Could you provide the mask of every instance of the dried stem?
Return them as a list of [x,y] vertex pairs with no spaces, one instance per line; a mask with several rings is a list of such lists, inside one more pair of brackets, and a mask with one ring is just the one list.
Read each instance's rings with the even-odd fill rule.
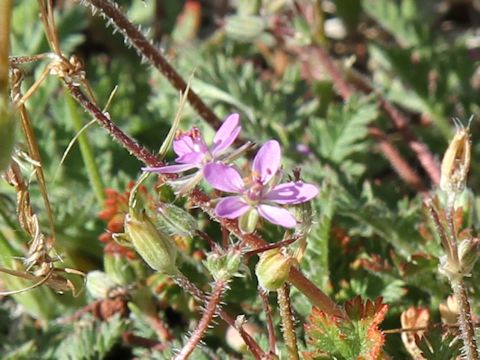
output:
[[298,348],[297,343],[297,339],[295,331],[294,320],[290,302],[289,289],[289,284],[284,284],[281,288],[277,290],[278,301],[280,314],[282,321],[282,331],[285,343],[288,353],[288,359],[299,360]]
[[267,327],[268,333],[269,351],[269,355],[276,355],[276,340],[275,329],[273,324],[273,320],[272,311],[270,306],[268,297],[268,293],[263,290],[263,289],[259,287],[258,290],[261,298],[264,311],[266,315]]
[[[114,24],[131,44],[135,47],[141,57],[147,60],[165,76],[174,88],[183,93],[187,87],[187,83],[168,62],[158,50],[150,42],[137,27],[132,24],[118,8],[116,4],[109,0],[85,0],[84,3],[89,3],[102,12],[104,16]],[[220,120],[195,92],[190,89],[188,96],[188,101],[203,119],[213,127],[217,128],[221,124]]]
[[191,354],[198,345],[205,333],[208,329],[209,325],[213,319],[218,313],[220,308],[220,302],[223,295],[226,289],[228,283],[225,279],[220,279],[214,282],[212,293],[205,307],[205,310],[199,322],[197,327],[185,345],[180,352],[175,358],[175,360],[186,360]]
[[[222,319],[228,324],[235,328],[238,331],[252,355],[253,355],[255,359],[262,359],[264,354],[262,350],[256,341],[244,330],[243,326],[239,324],[225,311],[220,309],[219,314]],[[206,297],[201,290],[200,290],[187,278],[183,274],[179,273],[172,279],[176,282],[176,284],[189,293],[195,298],[199,301],[204,303],[207,301]]]

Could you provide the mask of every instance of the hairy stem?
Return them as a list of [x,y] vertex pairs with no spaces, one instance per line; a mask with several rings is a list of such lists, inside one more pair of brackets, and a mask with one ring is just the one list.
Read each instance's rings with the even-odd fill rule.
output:
[[164,163],[157,159],[155,155],[136,141],[130,137],[111,121],[111,119],[89,100],[78,87],[69,82],[64,82],[73,98],[103,127],[112,138],[139,160],[150,166],[162,166]]
[[223,279],[218,279],[215,283],[213,287],[212,293],[209,298],[208,302],[205,307],[205,310],[199,322],[197,327],[185,345],[180,352],[175,358],[175,360],[186,360],[191,354],[198,345],[207,330],[210,323],[213,319],[218,313],[220,308],[220,303],[222,296],[226,289],[227,281]]
[[[464,344],[463,350],[466,360],[478,360],[479,356],[478,351],[474,325],[472,318],[471,309],[468,296],[468,292],[463,279],[464,274],[453,274],[449,279],[456,300],[459,308],[459,313],[458,322],[462,340]],[[446,210],[446,216],[449,233],[448,239],[449,241],[451,252],[448,256],[448,261],[453,262],[451,268],[461,270],[462,266],[459,258],[456,231],[454,222],[455,204],[456,194],[452,192],[448,194]]]
[[[262,350],[256,341],[244,330],[243,326],[239,324],[224,310],[220,309],[219,314],[222,319],[228,324],[235,328],[239,332],[247,347],[255,359],[262,359],[264,354]],[[186,277],[183,274],[179,273],[172,278],[176,284],[189,293],[195,298],[199,301],[206,302],[206,297],[204,293],[199,289]]]
[[[70,83],[66,82],[66,85],[75,100],[88,112],[89,112],[110,135],[116,141],[138,159],[149,166],[158,167],[165,164],[156,158],[155,155],[131,138],[114,124],[110,118],[106,116],[103,112],[84,95],[79,88]],[[217,218],[212,207],[211,200],[208,196],[198,189],[193,189],[189,198],[195,206],[199,207],[213,219],[217,221],[231,233],[249,245],[253,248],[264,247],[268,244],[258,234],[245,234],[241,232],[236,221]],[[301,273],[297,268],[292,267],[289,277],[290,283],[303,293],[317,307],[324,312],[341,317],[346,316],[332,300]]]
[[299,360],[297,341],[294,324],[294,320],[290,302],[289,289],[289,284],[284,284],[281,288],[277,290],[278,301],[280,314],[282,321],[282,331],[285,343],[288,353],[288,358],[294,360]]
[[[83,161],[91,184],[95,192],[98,202],[102,205],[105,198],[105,187],[100,174],[91,145],[86,134],[82,133],[78,138],[79,145]],[[71,96],[67,93],[66,98],[66,104],[70,119],[76,132],[81,131],[83,125],[76,107],[76,105]]]
[[271,309],[268,297],[268,293],[259,287],[258,291],[262,300],[263,309],[266,315],[267,327],[268,333],[269,351],[269,355],[276,355],[276,342],[275,329],[273,323],[273,318]]
[[[102,12],[120,31],[123,35],[133,46],[139,53],[141,57],[147,60],[165,76],[174,88],[184,93],[187,87],[187,83],[168,62],[160,52],[159,50],[155,48],[139,29],[132,24],[119,9],[115,3],[109,0],[86,0],[85,3],[89,3]],[[195,92],[190,89],[188,96],[188,101],[202,118],[213,127],[217,127],[221,124],[220,120]]]
[[468,297],[468,293],[463,279],[451,279],[451,284],[459,309],[459,315],[458,319],[461,336],[464,343],[463,352],[465,356],[464,358],[468,360],[479,360],[476,335],[475,334],[475,329],[471,313],[471,309]]

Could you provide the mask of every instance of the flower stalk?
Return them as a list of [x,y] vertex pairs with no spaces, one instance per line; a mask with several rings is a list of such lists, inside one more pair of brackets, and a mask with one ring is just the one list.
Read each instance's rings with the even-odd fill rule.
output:
[[[252,355],[253,355],[255,359],[259,360],[263,358],[264,353],[256,341],[248,334],[240,323],[236,321],[224,310],[220,309],[219,312],[220,317],[228,324],[235,328],[238,331]],[[179,272],[173,278],[176,284],[186,291],[196,299],[204,303],[207,301],[206,297],[201,290],[196,287],[186,276]]]
[[228,282],[226,279],[220,278],[214,283],[212,292],[206,305],[205,306],[205,310],[196,328],[186,344],[175,358],[175,360],[186,360],[196,348],[208,329],[209,325],[213,319],[219,312],[221,299],[226,289]]
[[[150,63],[164,75],[173,87],[183,93],[187,88],[187,83],[169,63],[159,51],[152,44],[137,27],[132,24],[119,9],[117,4],[109,0],[87,0],[83,3],[88,3],[102,12],[107,19],[111,21],[114,25],[128,41],[138,52],[142,59],[146,59]],[[213,127],[218,127],[221,123],[220,119],[213,112],[194,91],[190,89],[188,93],[188,101],[202,118]]]
[[459,244],[454,221],[455,209],[455,203],[457,196],[463,192],[466,186],[467,177],[470,165],[471,149],[469,127],[466,128],[457,120],[457,130],[442,160],[441,171],[440,188],[446,193],[447,199],[445,207],[446,227],[441,223],[440,219],[430,200],[427,204],[430,208],[430,212],[441,241],[445,254],[440,260],[440,272],[447,277],[452,288],[459,310],[458,324],[463,342],[463,358],[469,360],[478,360],[479,356],[476,335],[468,295],[468,291],[463,278],[470,276],[474,264],[477,259],[475,255],[476,242],[471,239],[464,239]]
[[292,312],[290,300],[290,289],[288,284],[284,284],[282,287],[277,290],[277,296],[279,307],[280,314],[282,321],[282,332],[287,350],[288,354],[288,358],[294,360],[299,360],[298,348],[297,343],[297,337],[295,331],[294,321],[294,317]]

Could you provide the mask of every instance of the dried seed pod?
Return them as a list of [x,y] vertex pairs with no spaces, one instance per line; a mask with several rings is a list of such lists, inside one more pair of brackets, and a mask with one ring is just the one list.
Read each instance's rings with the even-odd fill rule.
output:
[[448,148],[443,158],[441,168],[441,174],[440,187],[444,192],[457,194],[463,191],[465,187],[471,159],[471,148],[469,127],[465,127],[459,122],[457,122],[457,131]]
[[160,272],[173,275],[178,272],[175,263],[177,249],[170,237],[155,227],[147,215],[143,212],[132,210],[125,218],[125,232],[130,239],[136,251],[150,267]]

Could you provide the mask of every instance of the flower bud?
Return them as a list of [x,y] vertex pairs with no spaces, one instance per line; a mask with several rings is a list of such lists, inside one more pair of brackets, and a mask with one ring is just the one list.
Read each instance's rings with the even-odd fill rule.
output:
[[287,281],[293,261],[293,258],[282,254],[280,249],[276,248],[267,251],[261,254],[255,270],[259,284],[264,289],[270,291],[276,291]]
[[206,260],[205,265],[212,275],[216,280],[221,279],[227,280],[232,277],[238,275],[242,264],[242,255],[239,250],[233,249],[226,253],[221,253],[213,252],[208,255]]
[[175,263],[177,249],[169,236],[156,228],[152,222],[144,212],[132,211],[125,216],[125,232],[130,239],[136,251],[150,267],[160,272],[172,275],[177,273],[177,269]]
[[117,285],[105,272],[101,271],[92,271],[87,274],[86,287],[88,292],[93,298],[98,299],[104,299],[108,297],[108,294],[111,289],[117,286]]
[[441,168],[441,173],[440,188],[447,193],[455,193],[457,194],[463,191],[465,187],[471,159],[471,151],[470,134],[469,129],[462,126],[459,126],[454,137],[450,143],[448,148],[443,158]]
[[167,233],[173,235],[177,235],[185,237],[192,237],[198,228],[197,224],[197,220],[186,211],[179,207],[175,205],[166,203],[161,203],[158,207],[159,215],[157,219],[157,225],[163,230]]

